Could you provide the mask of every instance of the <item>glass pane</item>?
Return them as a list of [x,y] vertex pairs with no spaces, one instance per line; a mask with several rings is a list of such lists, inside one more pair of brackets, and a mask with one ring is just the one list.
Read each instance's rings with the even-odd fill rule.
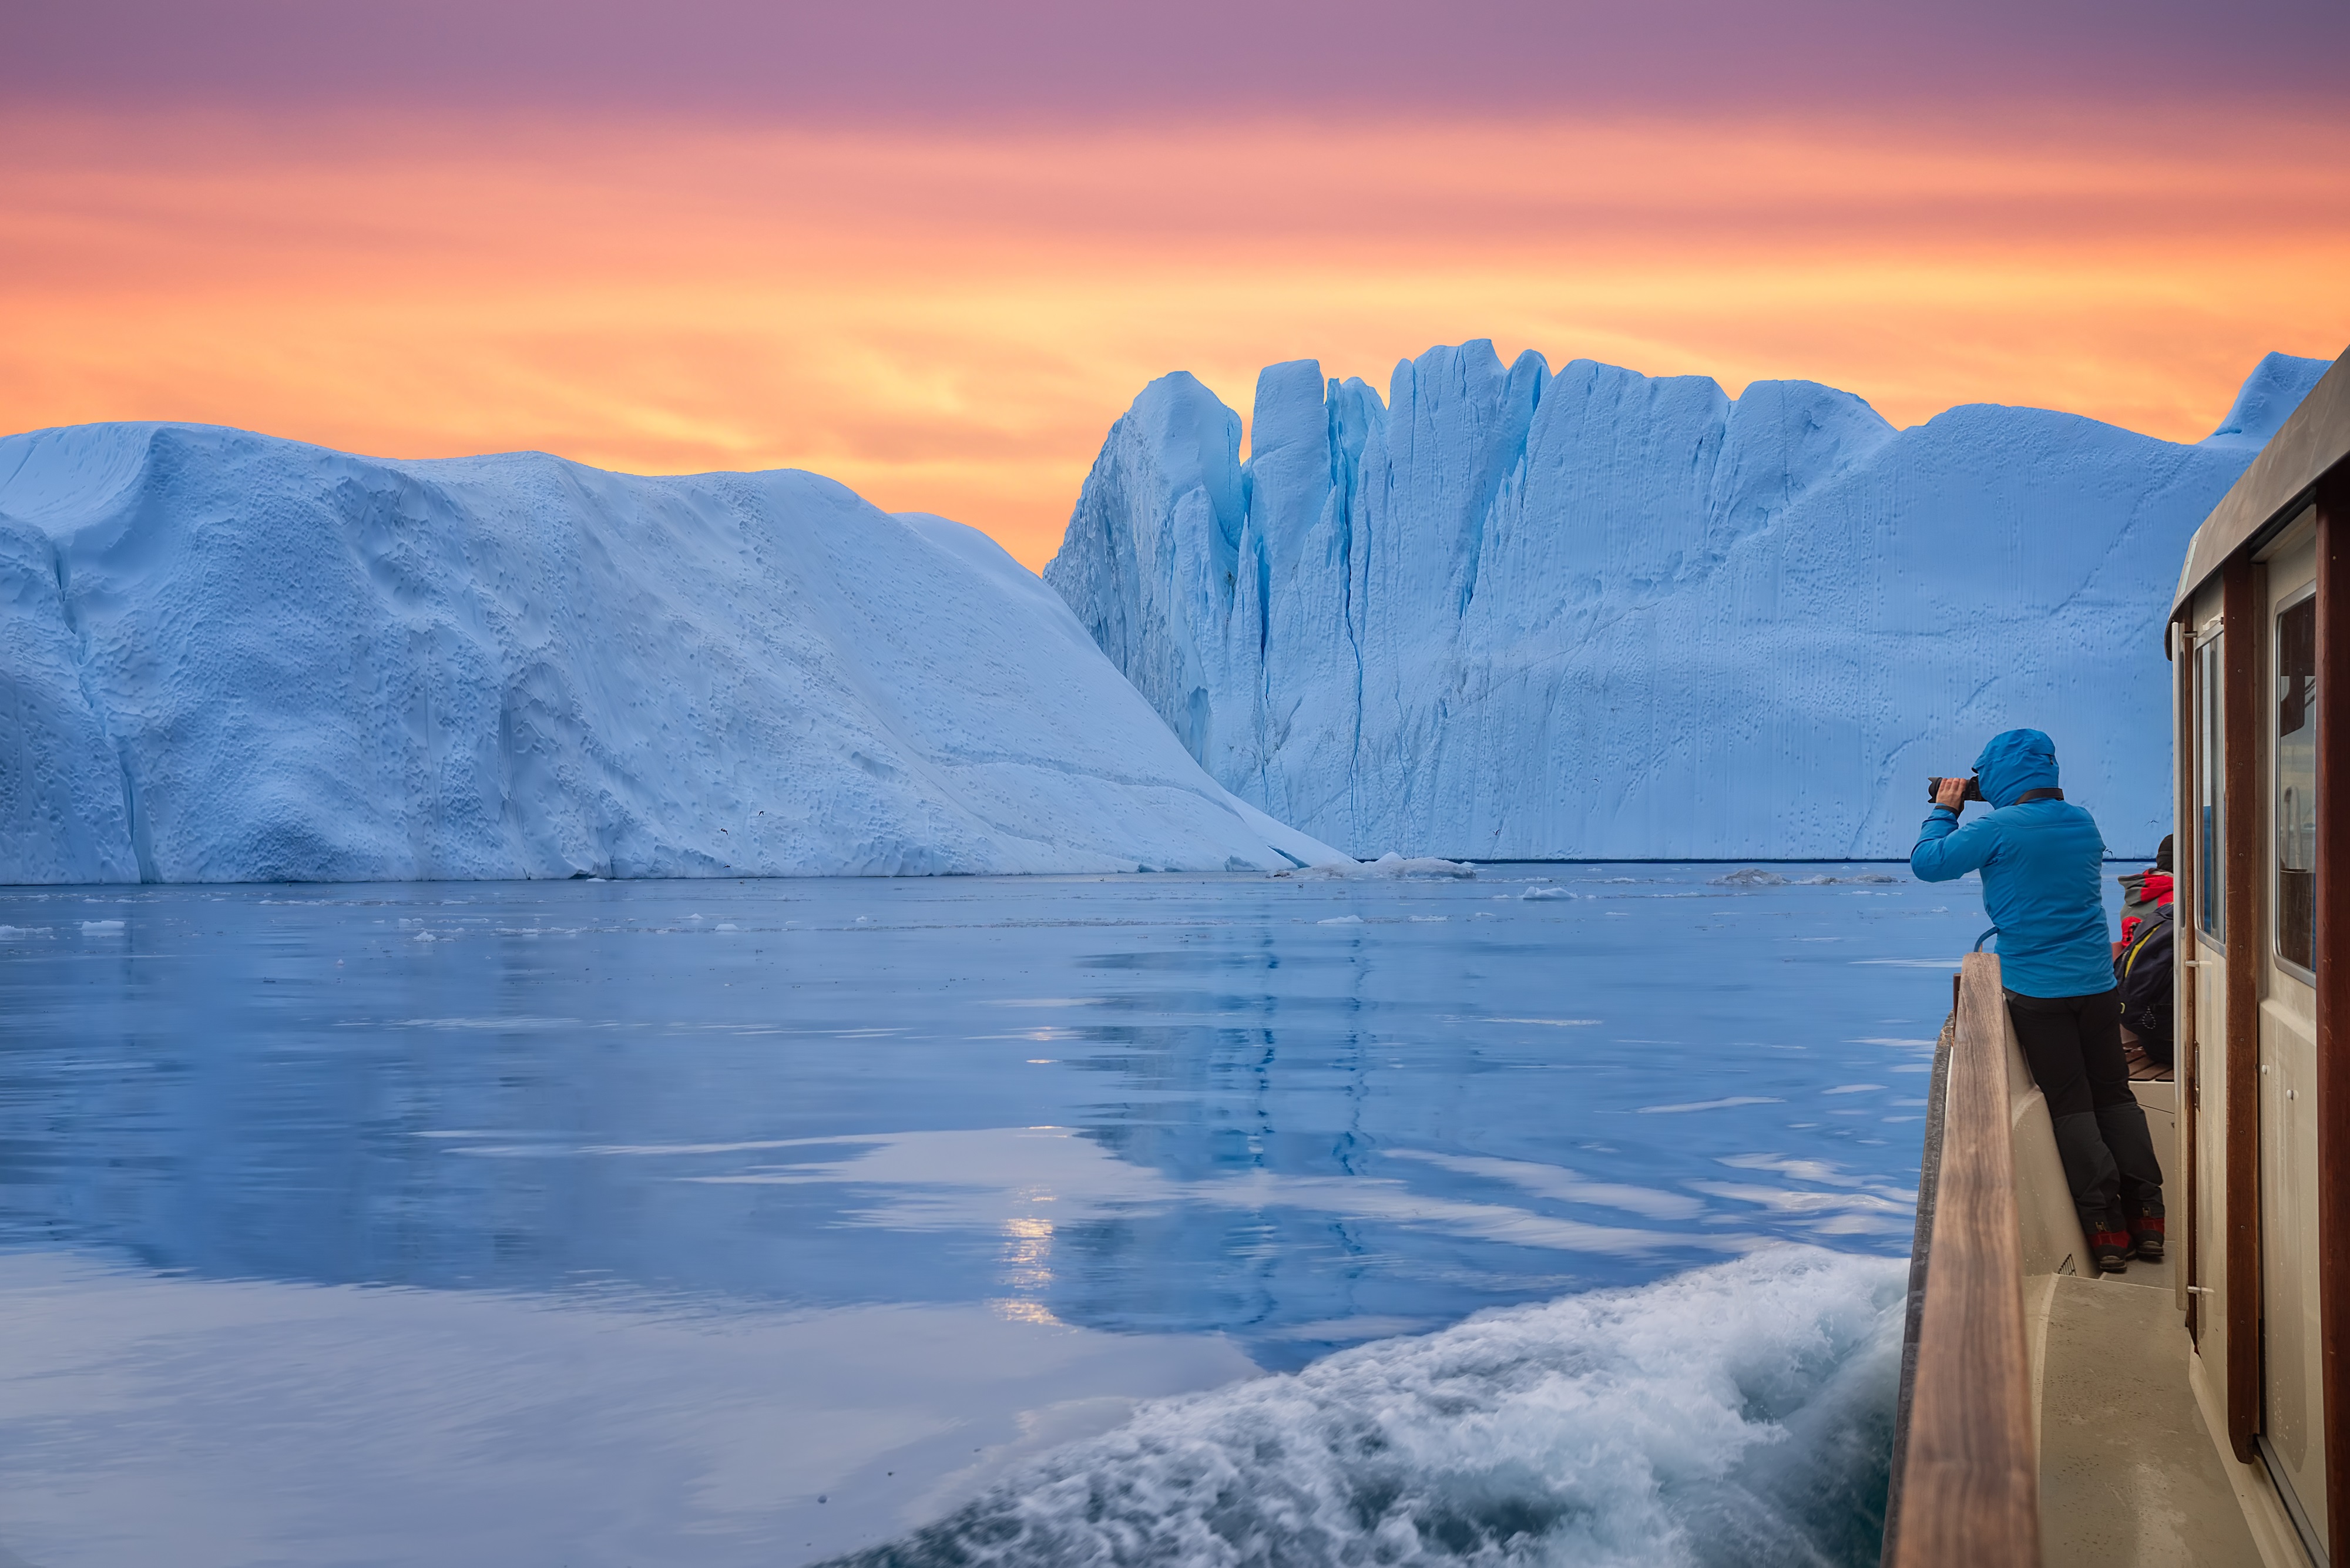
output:
[[2197,650],[2195,672],[2197,825],[2194,854],[2199,929],[2216,940],[2224,940],[2224,867],[2221,777],[2223,763],[2220,707],[2221,634],[2207,639]]
[[2275,843],[2277,867],[2275,896],[2277,952],[2280,958],[2306,971],[2313,968],[2316,833],[2315,768],[2316,715],[2315,599],[2307,597],[2276,617],[2276,658],[2277,707]]

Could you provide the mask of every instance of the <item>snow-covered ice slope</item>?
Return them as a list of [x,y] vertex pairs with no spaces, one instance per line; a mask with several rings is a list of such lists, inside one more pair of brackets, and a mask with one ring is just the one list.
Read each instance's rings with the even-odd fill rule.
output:
[[1216,787],[1100,653],[1058,598],[980,534],[935,517],[886,515],[837,483],[802,472],[636,479],[534,454],[430,462],[380,462],[220,428],[127,423],[35,432],[0,444],[0,883],[994,872],[1286,867],[1329,854]]
[[2161,628],[2186,539],[2326,365],[2271,355],[2213,438],[2190,447],[2050,410],[1970,405],[1898,432],[1857,397],[1809,382],[1756,382],[1733,401],[1709,378],[1655,379],[1579,359],[1555,374],[1532,352],[1507,367],[1480,340],[1398,365],[1387,403],[1360,380],[1326,381],[1311,360],[1269,367],[1258,380],[1250,461],[1240,462],[1240,420],[1189,374],[1153,381],[1110,432],[1045,578],[1218,780],[1281,819],[1348,850],[1467,857],[1843,857],[1906,856],[1925,810],[1924,776],[1965,769],[1991,732],[2027,723],[2056,737],[2069,796],[2092,807],[2116,853],[2150,852],[2168,815],[2169,729]]

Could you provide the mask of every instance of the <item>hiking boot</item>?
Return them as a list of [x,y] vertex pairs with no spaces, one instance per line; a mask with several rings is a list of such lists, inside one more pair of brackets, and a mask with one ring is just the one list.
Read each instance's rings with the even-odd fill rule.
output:
[[2131,1217],[2129,1222],[2130,1240],[2136,1257],[2149,1262],[2158,1262],[2163,1258],[2165,1247],[2165,1219],[2159,1204],[2141,1206]]
[[2132,1243],[2129,1232],[2116,1228],[2099,1229],[2090,1238],[2090,1251],[2100,1273],[2120,1273],[2126,1271]]

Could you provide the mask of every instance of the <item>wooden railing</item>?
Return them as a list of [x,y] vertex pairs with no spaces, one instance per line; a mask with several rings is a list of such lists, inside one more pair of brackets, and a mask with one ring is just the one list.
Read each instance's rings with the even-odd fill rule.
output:
[[2022,1247],[2015,1189],[2007,1056],[2008,1021],[1996,956],[1978,952],[1964,959],[1946,1051],[1938,1053],[1926,1148],[1897,1442],[1883,1562],[1892,1568],[2037,1568],[2041,1562],[2033,1399],[2022,1289]]

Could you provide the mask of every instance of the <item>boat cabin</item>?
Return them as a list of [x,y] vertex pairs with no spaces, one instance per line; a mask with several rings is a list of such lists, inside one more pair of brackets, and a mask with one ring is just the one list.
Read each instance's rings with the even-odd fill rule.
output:
[[2350,1402],[2341,1350],[2350,1328],[2350,353],[2327,371],[2193,536],[2162,633],[2174,682],[2175,1079],[2132,1072],[2164,1165],[2170,1244],[2160,1263],[2099,1277],[2071,1205],[2048,1115],[2012,1037],[1994,953],[1966,956],[1935,1057],[1883,1560],[1904,1568],[1974,1568],[1981,1564],[2350,1566]]
[[2176,840],[2180,963],[2177,1008],[2181,1167],[2171,1211],[2186,1211],[2178,1291],[2199,1403],[2232,1458],[2260,1472],[2259,1500],[2274,1501],[2310,1563],[2346,1560],[2344,1416],[2350,1413],[2339,1354],[2350,1293],[2350,355],[2329,370],[2193,537],[2167,630],[2176,692]]

